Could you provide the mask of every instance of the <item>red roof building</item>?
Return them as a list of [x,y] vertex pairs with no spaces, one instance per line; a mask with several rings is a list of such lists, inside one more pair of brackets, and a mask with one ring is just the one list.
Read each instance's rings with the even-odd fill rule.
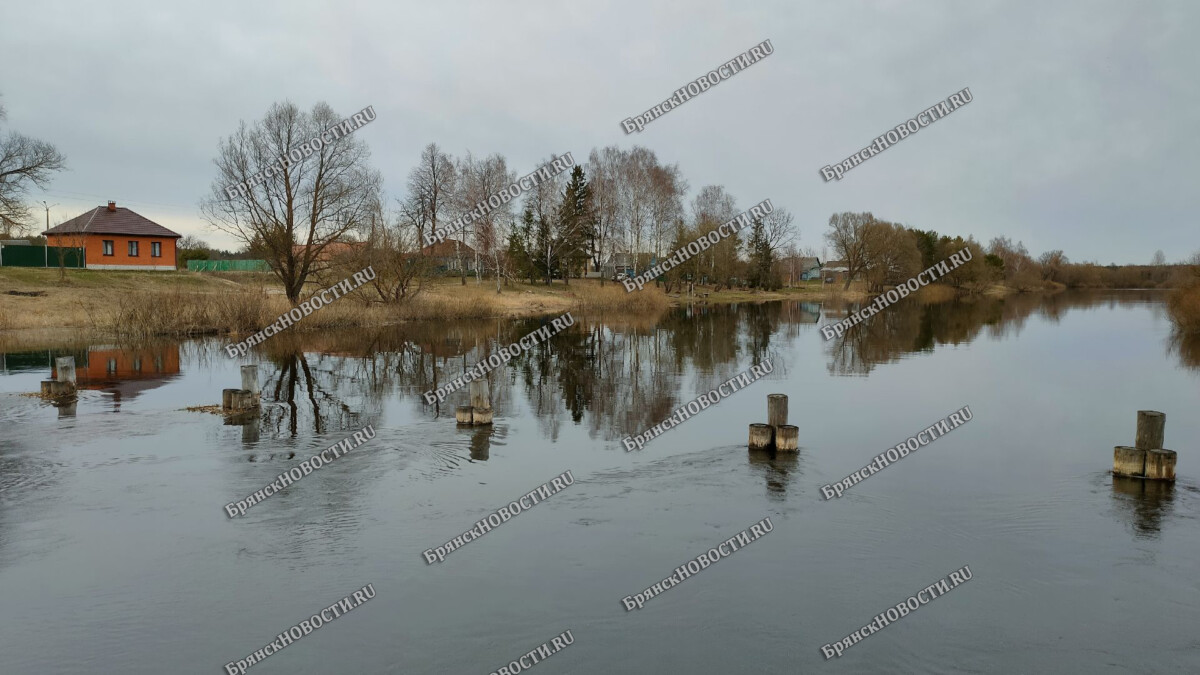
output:
[[44,232],[48,245],[84,249],[85,268],[89,269],[152,270],[176,270],[176,241],[182,236],[126,208],[119,208],[111,200],[106,207],[100,206]]

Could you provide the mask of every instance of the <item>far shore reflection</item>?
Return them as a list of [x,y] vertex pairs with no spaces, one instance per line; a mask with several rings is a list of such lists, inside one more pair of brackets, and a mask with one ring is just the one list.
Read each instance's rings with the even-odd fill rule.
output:
[[[837,320],[858,309],[855,304],[789,301],[722,306],[696,305],[677,308],[656,319],[609,314],[577,317],[575,327],[520,354],[489,375],[493,407],[502,416],[518,399],[530,409],[546,436],[555,439],[563,423],[584,425],[594,437],[614,439],[649,428],[693,395],[679,390],[678,377],[685,372],[698,373],[697,387],[711,387],[736,374],[743,365],[789,350],[795,340],[819,338],[818,325]],[[394,397],[432,417],[452,416],[466,389],[433,406],[425,403],[420,393],[434,389],[542,325],[547,318],[511,320],[470,320],[405,324],[372,330],[281,333],[251,352],[261,365],[264,407],[257,424],[245,430],[245,441],[252,444],[261,432],[275,437],[350,431],[379,418],[386,401]],[[1019,335],[1031,316],[1056,322],[1073,310],[1132,305],[1161,306],[1163,294],[1152,291],[1099,291],[965,298],[931,305],[908,298],[821,346],[831,375],[863,377],[906,356],[983,339],[1001,340]],[[185,362],[204,366],[222,357],[217,340],[124,347],[109,345],[0,353],[0,368],[10,373],[51,369],[55,355],[76,354],[81,386],[112,393],[115,401],[161,385],[179,374],[182,350],[187,351]],[[1163,347],[1187,368],[1200,368],[1200,341],[1175,338]],[[472,458],[487,461],[490,435],[474,433]],[[779,471],[767,483],[785,481],[787,471]]]

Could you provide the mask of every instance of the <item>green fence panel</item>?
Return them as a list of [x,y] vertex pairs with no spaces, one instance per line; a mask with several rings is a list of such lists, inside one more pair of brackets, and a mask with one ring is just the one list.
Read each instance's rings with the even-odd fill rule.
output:
[[[0,247],[0,266],[13,267],[47,267],[54,268],[60,266],[59,255],[60,247],[32,246],[10,246]],[[84,261],[80,249],[70,247],[62,248],[63,256],[62,265],[69,268],[84,268]]]
[[265,260],[188,260],[187,265],[188,271],[220,271],[224,272],[235,271],[269,271],[269,267]]

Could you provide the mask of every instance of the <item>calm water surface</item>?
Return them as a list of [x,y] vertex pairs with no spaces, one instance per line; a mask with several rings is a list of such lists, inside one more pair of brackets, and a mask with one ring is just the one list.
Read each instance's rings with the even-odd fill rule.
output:
[[[273,338],[244,362],[259,362],[265,402],[260,416],[241,425],[185,407],[218,403],[222,388],[240,386],[238,367],[215,341],[11,349],[0,364],[0,673],[213,673],[263,647],[281,632],[371,582],[376,598],[251,668],[251,673],[489,673],[569,628],[576,642],[535,667],[539,673],[1197,673],[1200,664],[1200,347],[1172,341],[1159,294],[1113,293],[896,306],[841,340],[824,342],[817,326],[851,309],[796,303],[681,309],[658,318],[578,318],[572,329],[492,375],[495,426],[457,429],[452,413],[465,391],[435,409],[419,395],[540,325],[540,320],[470,322]],[[1179,452],[1179,480],[1171,489],[1117,481],[1109,473],[1113,445],[1132,444],[1137,409],[1165,411],[1167,446]],[[651,427],[680,405],[769,356],[774,374],[628,454],[619,439]],[[844,478],[884,450],[967,404],[973,421],[826,503],[818,487]],[[975,578],[826,663],[818,650],[965,564]],[[462,533],[481,518],[569,468],[575,484],[430,567],[420,553]],[[774,532],[629,613],[619,602],[767,515]],[[370,422],[377,438],[231,520],[221,507],[261,489],[280,473]],[[801,451],[790,459],[746,451],[747,423],[765,421],[767,393],[790,395],[790,422],[801,428]],[[19,393],[36,391],[55,355],[75,354],[83,389],[74,407],[57,408]]]

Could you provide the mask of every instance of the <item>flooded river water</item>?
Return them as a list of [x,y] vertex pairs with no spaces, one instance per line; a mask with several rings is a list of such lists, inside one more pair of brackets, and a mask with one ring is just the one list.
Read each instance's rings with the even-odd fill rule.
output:
[[[1200,663],[1200,349],[1172,342],[1159,293],[1107,292],[921,305],[904,301],[843,338],[826,342],[817,327],[847,310],[799,302],[677,309],[657,318],[577,317],[574,326],[490,374],[495,420],[491,427],[457,427],[452,406],[466,402],[466,389],[431,407],[420,395],[543,324],[541,320],[452,322],[340,333],[284,334],[233,360],[215,339],[128,345],[78,343],[8,349],[0,381],[0,673],[215,674],[369,582],[375,598],[251,667],[251,673],[491,673],[569,628],[575,642],[535,667],[539,673],[1197,673]],[[1132,445],[1138,409],[1166,412],[1166,445],[1180,454],[1173,488],[1116,480],[1110,474],[1113,445]],[[826,502],[819,488],[855,472],[880,453],[968,404],[972,421]],[[826,662],[820,649],[966,564],[973,579]],[[768,357],[774,372],[630,453],[620,438],[649,429],[675,409]],[[223,508],[369,423],[376,437],[232,519]],[[421,555],[568,469],[576,482],[432,565]],[[766,516],[774,530],[632,611],[621,603]],[[747,424],[765,421],[767,394],[787,393],[801,448],[792,456],[747,452]],[[242,363],[259,363],[263,410],[241,425],[187,407],[219,403],[222,389],[239,386]],[[75,405],[59,407],[19,394],[37,391],[56,355],[75,355],[81,390]]]

